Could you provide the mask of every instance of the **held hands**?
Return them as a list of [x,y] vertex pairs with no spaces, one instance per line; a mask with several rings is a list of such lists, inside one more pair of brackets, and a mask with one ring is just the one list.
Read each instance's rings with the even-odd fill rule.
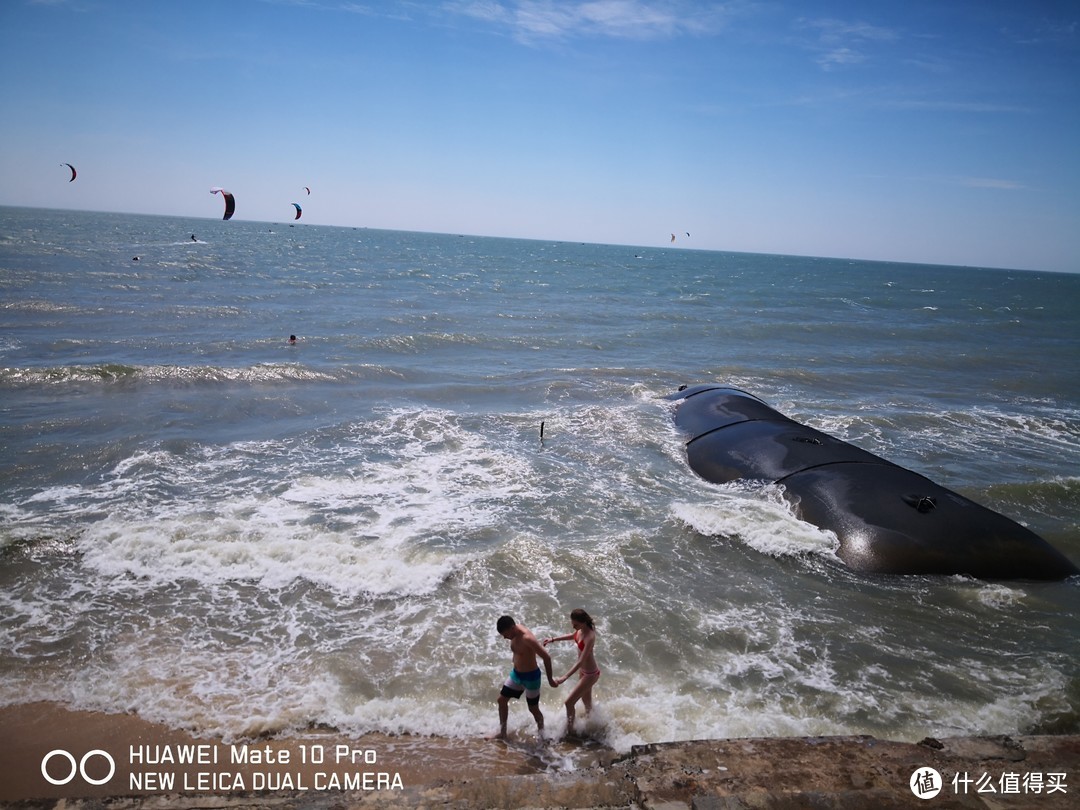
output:
[[553,679],[550,675],[548,678],[549,683],[552,688],[556,688],[562,683],[562,679],[558,680]]

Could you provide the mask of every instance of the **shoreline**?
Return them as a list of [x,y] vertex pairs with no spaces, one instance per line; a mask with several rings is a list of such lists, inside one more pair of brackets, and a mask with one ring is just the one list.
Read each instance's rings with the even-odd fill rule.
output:
[[[72,709],[48,701],[0,707],[0,801],[97,797],[159,795],[163,792],[223,794],[259,791],[259,786],[275,790],[325,789],[327,784],[358,774],[397,774],[403,787],[420,786],[456,779],[543,773],[550,768],[549,747],[528,739],[506,741],[372,733],[354,737],[330,728],[226,742],[146,720],[136,714],[118,714]],[[89,784],[63,753],[50,756],[46,769],[55,781],[64,781],[74,772],[68,784],[51,784],[42,773],[42,760],[56,750],[66,751],[79,761],[91,751],[105,752],[114,761],[115,773],[102,785]],[[90,781],[107,779],[109,766],[108,758],[98,753],[89,757],[85,765]],[[172,785],[162,785],[157,775],[172,775]]]
[[820,807],[833,808],[925,806],[909,784],[914,773],[933,767],[942,779],[936,807],[1061,808],[1073,807],[1080,789],[1080,735],[963,737],[905,742],[858,736],[704,740],[642,744],[624,754],[581,740],[539,741],[514,737],[507,741],[371,734],[353,737],[328,729],[228,743],[169,728],[133,715],[73,710],[52,702],[0,707],[0,804],[29,808],[121,807],[141,810],[156,807],[289,807],[494,807],[669,808]]

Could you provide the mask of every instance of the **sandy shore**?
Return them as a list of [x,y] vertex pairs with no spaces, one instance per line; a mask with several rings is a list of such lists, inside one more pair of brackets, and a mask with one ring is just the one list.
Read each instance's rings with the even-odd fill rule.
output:
[[[369,735],[356,739],[329,731],[235,743],[201,738],[148,722],[136,716],[74,711],[53,704],[40,703],[0,709],[0,802],[9,807],[120,808],[413,808],[534,807],[686,809],[932,807],[1065,809],[1076,807],[1080,793],[1080,736],[967,738],[902,742],[862,736],[810,738],[713,740],[639,745],[626,755],[576,741],[491,740]],[[941,791],[933,800],[924,800],[925,791],[935,786]]]
[[[370,734],[355,739],[331,730],[316,730],[286,738],[230,741],[200,737],[147,721],[133,714],[110,714],[71,710],[50,702],[0,707],[0,801],[119,796],[146,796],[176,793],[224,795],[255,792],[322,791],[358,784],[375,785],[371,792],[400,792],[395,787],[413,788],[459,780],[482,780],[506,776],[546,774],[557,770],[570,757],[578,767],[613,761],[615,753],[598,745],[573,742],[540,742],[532,736],[513,736],[507,741]],[[91,751],[104,752],[86,758],[86,780],[64,753],[48,755],[59,749],[79,761]],[[42,773],[42,761],[48,757],[45,769],[54,784]],[[109,779],[110,758],[116,770]]]

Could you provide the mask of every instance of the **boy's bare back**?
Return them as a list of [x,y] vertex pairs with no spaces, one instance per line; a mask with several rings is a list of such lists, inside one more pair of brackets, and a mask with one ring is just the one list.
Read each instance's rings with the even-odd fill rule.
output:
[[531,631],[519,623],[517,627],[521,632],[510,641],[510,646],[513,656],[513,667],[521,672],[530,672],[538,668],[537,654],[546,652]]

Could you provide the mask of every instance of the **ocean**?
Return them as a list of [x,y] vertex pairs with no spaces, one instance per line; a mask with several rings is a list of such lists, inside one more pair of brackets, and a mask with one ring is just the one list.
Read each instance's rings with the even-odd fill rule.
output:
[[[914,470],[1022,523],[1080,562],[1080,275],[702,251],[670,246],[635,247],[267,223],[0,207],[0,706],[49,700],[74,708],[124,713],[227,740],[314,728],[474,738],[497,729],[496,697],[511,660],[494,622],[507,612],[542,636],[570,633],[569,610],[583,606],[598,621],[596,710],[582,727],[591,740],[622,752],[642,742],[745,736],[860,734],[903,740],[970,734],[1080,733],[1080,582],[987,582],[964,577],[866,575],[850,571],[835,557],[836,537],[796,519],[774,487],[711,485],[690,471],[668,396],[682,384],[719,383],[745,389],[792,417]],[[553,734],[566,726],[559,696],[545,686],[542,702]],[[534,726],[525,706],[511,705],[510,732],[528,736]],[[573,666],[576,649],[552,646],[556,677]]]

